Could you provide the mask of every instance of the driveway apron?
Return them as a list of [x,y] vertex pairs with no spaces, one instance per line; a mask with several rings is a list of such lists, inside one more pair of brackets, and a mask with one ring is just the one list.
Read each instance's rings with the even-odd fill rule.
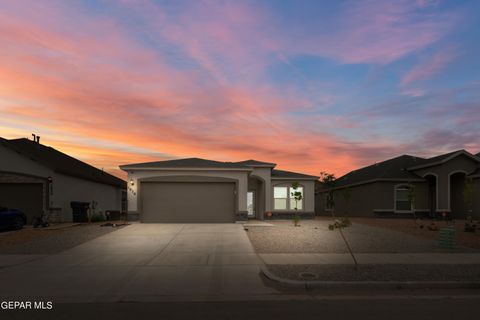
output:
[[275,290],[265,286],[260,275],[261,261],[256,254],[242,226],[238,224],[141,224],[137,223],[108,234],[58,254],[40,257],[21,264],[0,269],[1,296],[3,300],[17,298],[24,300],[28,297],[59,302],[137,301],[145,300],[150,301],[167,297],[176,297],[183,300],[189,297],[200,297],[205,299],[253,297],[274,294]]

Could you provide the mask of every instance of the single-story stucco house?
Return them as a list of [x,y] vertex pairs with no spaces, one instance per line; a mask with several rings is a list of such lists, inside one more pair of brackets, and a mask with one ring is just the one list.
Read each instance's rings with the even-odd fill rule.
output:
[[[333,186],[328,187],[317,182],[316,191],[316,214],[321,215],[330,214],[327,198],[333,190],[335,211],[339,213],[347,213],[352,216],[399,215],[408,215],[414,212],[430,216],[437,216],[447,212],[452,218],[465,219],[469,210],[463,196],[466,181],[472,181],[473,187],[473,196],[472,213],[474,218],[480,219],[480,154],[475,155],[463,150],[458,150],[450,153],[444,154],[429,159],[408,155],[404,155],[352,171],[336,180]],[[413,186],[415,193],[415,201],[413,209],[409,200],[409,191]]]
[[[218,222],[234,222],[251,218],[262,219],[290,217],[296,213],[303,217],[314,217],[314,194],[315,182],[319,177],[298,173],[274,169],[277,164],[252,160],[237,162],[223,162],[194,158],[182,159],[123,165],[119,167],[128,173],[128,210],[130,219],[138,219],[143,222],[199,222],[203,223]],[[303,192],[303,200],[295,203],[291,195],[293,182],[297,182],[299,186],[298,191]]]
[[0,138],[0,206],[22,210],[27,215],[27,224],[31,224],[34,216],[39,216],[44,212],[48,214],[50,222],[68,222],[73,220],[72,202],[87,206],[93,211],[98,213],[108,211],[126,211],[126,185],[125,181],[67,155],[53,148],[40,144],[39,136],[33,141],[25,138],[9,140]]

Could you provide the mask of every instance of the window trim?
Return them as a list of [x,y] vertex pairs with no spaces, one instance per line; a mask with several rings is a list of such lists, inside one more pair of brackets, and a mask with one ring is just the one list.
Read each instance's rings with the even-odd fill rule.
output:
[[[290,203],[290,202],[293,198],[291,196],[291,184],[283,183],[281,184],[273,185],[272,188],[272,210],[275,211],[288,212],[301,211],[305,211],[305,186],[301,184],[297,185],[302,188],[302,193],[301,208],[295,210],[295,208],[291,208]],[[275,188],[277,188],[278,187],[286,187],[287,189],[287,198],[275,198]],[[275,199],[286,199],[287,204],[287,208],[285,209],[276,209],[275,206]]]
[[401,210],[397,209],[397,191],[403,188],[404,189],[410,189],[414,186],[410,184],[398,184],[394,186],[394,201],[393,206],[395,214],[396,213],[412,213],[413,211],[411,202],[410,205],[410,209],[408,210]]

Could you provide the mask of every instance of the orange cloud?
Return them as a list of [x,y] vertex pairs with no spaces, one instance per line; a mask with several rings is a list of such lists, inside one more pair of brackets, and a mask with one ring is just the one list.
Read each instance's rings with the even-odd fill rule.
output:
[[[91,16],[79,16],[64,5],[53,6],[31,2],[32,6],[13,6],[17,15],[0,14],[0,115],[0,135],[14,138],[24,130],[41,134],[43,142],[118,175],[118,164],[156,160],[168,157],[200,157],[230,161],[254,158],[278,163],[280,168],[316,174],[323,170],[344,173],[358,164],[348,147],[342,148],[344,141],[321,127],[334,128],[328,121],[332,120],[344,127],[355,125],[332,118],[303,121],[289,115],[292,110],[309,109],[309,102],[293,90],[281,90],[254,80],[262,79],[264,69],[268,67],[271,52],[285,45],[278,39],[269,35],[261,14],[253,12],[245,5],[235,2],[214,7],[216,20],[211,20],[211,12],[199,5],[193,5],[175,22],[171,21],[155,6],[148,2],[138,6],[157,28],[145,37],[153,43],[164,41],[180,48],[180,56],[195,61],[190,68],[178,68],[168,58],[135,37],[116,20]],[[194,11],[199,19],[192,21],[188,18]],[[384,145],[373,145],[371,151]]]

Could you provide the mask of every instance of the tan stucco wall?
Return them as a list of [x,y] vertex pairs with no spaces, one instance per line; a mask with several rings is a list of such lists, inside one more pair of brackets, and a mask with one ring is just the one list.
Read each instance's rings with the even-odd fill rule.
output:
[[437,211],[442,212],[448,212],[451,210],[450,199],[450,190],[449,186],[450,176],[451,175],[456,172],[462,172],[469,174],[475,171],[477,167],[477,163],[468,157],[463,155],[461,155],[443,164],[431,167],[421,169],[414,171],[418,176],[424,177],[429,174],[433,174],[437,176],[438,182],[437,192],[438,196],[438,206]]
[[53,194],[51,195],[52,207],[58,207],[62,208],[63,216],[65,221],[72,221],[72,210],[70,204],[71,201],[90,202],[88,203],[97,202],[96,212],[104,212],[107,210],[121,210],[121,189],[113,186],[93,182],[57,173],[52,176],[53,180]]
[[[247,210],[248,172],[244,171],[212,170],[139,170],[135,171],[128,171],[128,181],[127,179],[128,186],[128,211],[134,213],[139,212],[139,194],[142,190],[139,190],[140,181],[143,179],[159,177],[178,176],[209,177],[215,177],[231,179],[238,181],[237,200],[237,208],[239,212],[246,212]],[[129,181],[134,180],[134,184],[132,187]]]
[[255,217],[262,219],[266,210],[265,209],[265,191],[264,182],[258,179],[259,178],[250,177],[248,180],[248,191],[254,191],[255,193],[255,200],[254,198],[255,206]]
[[70,201],[82,201],[89,202],[96,201],[102,210],[121,210],[121,189],[113,186],[101,184],[87,180],[80,179],[57,173],[46,167],[28,158],[0,145],[0,167],[2,171],[7,171],[33,175],[46,178],[52,176],[52,186],[53,194],[49,194],[49,207],[61,208],[63,221],[72,221],[72,211],[70,205]]
[[52,175],[53,171],[22,155],[21,155],[14,151],[1,145],[0,146],[0,170],[3,171],[18,172],[31,175],[43,177],[47,177]]
[[[401,182],[374,182],[372,183],[351,187],[350,188],[351,197],[347,206],[347,203],[342,195],[342,190],[336,190],[334,194],[335,200],[335,211],[339,214],[347,214],[350,216],[374,216],[374,211],[390,212],[394,213],[395,203],[394,190],[397,185],[409,184]],[[416,211],[427,210],[428,206],[428,194],[427,189],[428,187],[426,183],[416,183],[410,183],[415,187],[416,195]],[[315,208],[315,212],[319,215],[330,215],[330,211],[325,210],[326,193],[320,193],[316,195]]]
[[312,180],[280,180],[274,179],[276,180],[272,180],[270,192],[270,207],[273,209],[270,211],[276,211],[273,208],[273,188],[276,186],[286,185],[290,186],[293,182],[297,182],[304,187],[304,210],[302,211],[309,212],[315,212],[315,194],[314,190],[315,186],[315,182]]
[[264,200],[265,205],[264,212],[271,211],[272,207],[272,194],[268,191],[272,189],[271,184],[271,168],[263,168],[259,167],[261,168],[254,168],[250,175],[253,177],[257,177],[264,181],[264,185],[265,187],[263,192]]

